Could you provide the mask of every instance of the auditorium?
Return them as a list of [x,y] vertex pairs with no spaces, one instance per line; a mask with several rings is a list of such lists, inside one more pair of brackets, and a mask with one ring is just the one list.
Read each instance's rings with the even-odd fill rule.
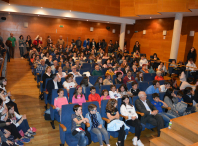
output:
[[198,146],[198,63],[196,49],[198,49],[198,0],[0,0],[0,146]]

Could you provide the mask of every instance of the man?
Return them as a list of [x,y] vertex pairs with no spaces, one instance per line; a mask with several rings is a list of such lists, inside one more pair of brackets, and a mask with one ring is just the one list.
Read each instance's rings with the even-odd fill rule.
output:
[[160,84],[159,81],[155,80],[153,81],[153,85],[151,85],[147,88],[145,92],[147,93],[145,94],[150,94],[157,93],[161,92]]
[[97,64],[95,65],[95,69],[92,73],[92,76],[102,76],[103,74],[103,73],[100,69],[99,65]]
[[50,80],[47,82],[46,89],[48,92],[48,94],[47,99],[50,100],[51,100],[51,96],[53,88],[54,89],[58,89],[63,88],[61,81],[61,78],[59,78],[58,74],[54,74],[53,76],[52,74],[52,80]]
[[71,67],[72,72],[69,72],[69,74],[73,74],[74,78],[74,81],[76,77],[83,76],[78,72],[76,70],[76,66],[72,66],[72,69]]
[[77,41],[76,39],[76,43],[75,43],[77,48],[79,49],[77,50],[80,50],[82,42],[80,37],[79,36]]
[[53,62],[53,65],[51,66],[52,74],[55,74],[56,70],[57,65],[58,67],[58,63],[55,59]]
[[140,91],[138,95],[139,98],[135,101],[135,106],[138,112],[144,113],[144,116],[141,117],[141,123],[145,124],[146,126],[146,123],[149,123],[154,126],[157,126],[158,134],[158,138],[160,135],[160,129],[164,128],[164,121],[161,115],[158,114],[158,110],[156,108],[147,98],[147,96],[145,92],[144,91]]
[[10,33],[10,37],[6,40],[8,40],[12,42],[12,47],[8,48],[11,50],[9,50],[10,54],[10,57],[14,58],[15,45],[16,47],[17,44],[16,39],[17,38],[13,37],[13,33]]
[[123,82],[125,84],[133,82],[136,82],[133,76],[132,75],[132,71],[130,69],[127,73],[127,76],[124,77]]
[[32,54],[39,55],[38,50],[37,52],[36,48],[33,47],[31,51],[30,49],[29,55],[29,58],[31,58]]
[[86,50],[89,54],[91,51],[91,50],[88,44],[85,49],[85,52]]
[[62,40],[62,36],[59,36],[59,39],[57,41],[57,46],[60,47],[60,45],[64,46],[65,42],[63,38]]
[[100,47],[101,49],[102,45],[101,40],[99,40],[99,42],[97,44],[96,48],[98,51]]
[[43,59],[42,58],[40,62],[42,63],[40,65],[39,63],[36,69],[36,73],[42,74],[42,71],[43,73],[48,65],[46,63],[45,65],[45,60]]
[[89,40],[91,39],[87,38],[83,43],[83,47],[86,48],[87,44],[89,46],[90,45],[90,41]]
[[47,58],[45,64],[49,65],[47,66],[52,66],[53,64],[53,56],[51,54],[48,59]]
[[101,48],[105,51],[107,44],[104,39],[102,41]]
[[90,44],[90,48],[92,48],[94,45],[94,49],[96,47],[96,43],[93,38],[92,41]]
[[168,88],[172,87],[171,86],[170,81],[165,81],[164,85],[162,85],[160,86],[161,92],[166,92]]

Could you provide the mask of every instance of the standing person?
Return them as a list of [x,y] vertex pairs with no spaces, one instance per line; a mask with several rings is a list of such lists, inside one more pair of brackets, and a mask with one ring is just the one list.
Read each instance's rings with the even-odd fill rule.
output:
[[25,42],[23,36],[24,35],[20,35],[19,40],[19,47],[21,59],[23,59],[24,52]]
[[29,52],[32,46],[32,41],[30,35],[28,35],[26,41],[26,46],[27,52]]
[[76,40],[76,44],[75,42],[77,48],[79,49],[77,50],[80,50],[82,42],[81,39],[81,37],[78,37],[78,40]]
[[10,37],[6,40],[8,40],[12,42],[12,47],[8,48],[11,50],[9,50],[10,54],[10,57],[14,58],[15,45],[16,47],[17,44],[16,39],[17,38],[13,37],[13,33],[10,33]]
[[94,48],[96,48],[96,43],[94,39],[93,38],[91,43],[90,41],[90,47],[91,49],[94,45]]
[[188,53],[187,57],[187,61],[188,61],[192,58],[193,61],[196,62],[196,54],[197,56],[195,48],[193,46]]
[[57,41],[57,46],[60,47],[58,46],[62,45],[64,49],[64,46],[65,42],[61,35],[60,35],[58,40]]
[[101,49],[102,47],[103,51],[105,51],[107,44],[105,41],[105,39],[103,39],[102,42]]
[[83,46],[85,48],[86,48],[88,44],[89,47],[90,43],[90,39],[88,37],[85,41],[84,39]]
[[114,51],[117,51],[119,46],[119,45],[118,41],[115,41],[114,47]]
[[136,41],[134,47],[133,48],[133,52],[136,52],[137,49],[139,53],[140,51],[140,45],[138,41]]
[[42,36],[41,38],[38,34],[37,36],[33,42],[33,46],[34,44],[35,48],[38,48],[39,44],[42,44]]
[[47,42],[47,46],[52,46],[53,42],[50,35],[49,37],[48,35]]
[[99,42],[98,42],[96,47],[98,52],[99,48],[100,48],[102,47],[102,43],[100,39]]

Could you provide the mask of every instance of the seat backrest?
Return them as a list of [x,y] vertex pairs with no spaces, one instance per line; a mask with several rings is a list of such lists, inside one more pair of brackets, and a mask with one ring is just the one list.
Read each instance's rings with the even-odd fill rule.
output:
[[76,77],[75,80],[78,85],[80,85],[81,82],[84,77],[82,76],[78,76],[80,77]]
[[90,69],[91,68],[91,64],[89,63],[84,63],[83,62],[82,69]]
[[144,81],[152,81],[153,80],[152,77],[151,73],[143,73],[143,77]]
[[102,64],[104,64],[105,63],[107,59],[102,59]]
[[[68,102],[72,103],[72,98],[74,94],[76,88],[70,88],[69,93],[69,101]],[[82,90],[83,95],[84,94],[84,90]]]
[[159,92],[160,100],[162,100],[163,102],[164,98],[165,92],[161,92],[160,94]]
[[152,79],[153,81],[156,75],[156,73],[151,73]]
[[136,96],[133,96],[133,97],[130,103],[133,105],[134,105],[135,108],[135,101],[140,97]]
[[[58,98],[58,92],[57,94],[58,89],[53,89],[52,91],[51,104],[54,105],[54,100],[57,96]],[[67,97],[67,101],[68,100],[68,96],[67,91],[66,89],[62,89],[64,90],[64,96]]]
[[101,117],[107,118],[106,111],[106,106],[108,102],[108,100],[102,100],[101,103]]
[[147,98],[151,103],[153,100],[152,94],[147,94]]
[[88,110],[88,106],[91,104],[93,104],[97,106],[97,112],[101,113],[100,112],[100,110],[99,103],[96,101],[92,102],[87,102],[82,104],[82,111],[84,118],[89,111]]
[[80,73],[81,75],[85,72],[89,71],[89,69],[80,69]]
[[103,68],[102,70],[104,76],[106,72],[107,72],[108,68]]
[[117,108],[120,114],[120,109],[122,101],[122,98],[118,98],[117,101]]
[[46,78],[45,84],[45,88],[44,91],[46,91],[47,83],[49,80],[53,80],[50,78]]
[[165,81],[166,80],[161,80],[159,81],[160,85],[164,85]]
[[140,91],[147,91],[145,90],[149,87],[148,82],[142,81],[144,82],[139,82],[139,87]]
[[[85,99],[88,100],[88,96],[92,93],[90,93],[90,88],[93,86],[90,86],[86,87],[86,92]],[[101,95],[100,92],[99,87],[98,86],[94,86],[96,89],[96,94],[97,92],[100,96]]]
[[63,84],[64,81],[66,81],[65,78],[61,78],[61,83]]
[[127,83],[127,87],[129,91],[132,87],[132,83]]
[[150,59],[154,59],[154,56],[152,55],[150,55]]
[[106,90],[110,91],[110,86],[112,85],[102,85],[101,87],[101,91],[105,89],[108,89]]
[[115,84],[115,79],[117,78],[116,74],[114,75],[113,76],[113,84]]

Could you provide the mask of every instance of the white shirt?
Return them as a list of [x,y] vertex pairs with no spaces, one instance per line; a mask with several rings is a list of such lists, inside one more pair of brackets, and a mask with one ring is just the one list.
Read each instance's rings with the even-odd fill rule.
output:
[[144,101],[141,100],[145,107],[148,112],[149,110],[151,115],[151,110],[147,103],[146,104],[146,100]]
[[[194,68],[197,68],[195,64],[196,63],[192,63],[192,65],[189,61],[186,66],[189,66],[185,68],[188,70],[191,70],[191,72],[195,72],[196,69]],[[193,67],[193,68],[192,69],[192,67]]]
[[135,110],[134,106],[128,105],[124,106],[126,105],[122,105],[120,108],[120,113],[124,116],[128,116],[128,119],[132,119],[130,118],[136,116],[134,117],[138,118],[138,116]]
[[74,61],[74,62],[79,58],[77,57],[72,57],[72,58]]
[[117,94],[117,91],[113,92],[114,91],[109,91],[109,95],[111,99],[115,99],[118,100],[116,99],[121,98],[121,96],[118,92]]
[[158,69],[160,71],[168,72],[167,71],[165,66],[163,66],[161,67],[159,64]]
[[77,71],[78,74],[77,75],[72,72],[69,72],[69,74],[73,74],[74,78],[74,81],[76,77],[83,76],[78,72]]
[[193,89],[194,91],[196,86],[194,85],[192,85],[185,81],[183,81],[180,87],[180,90],[183,90],[187,87],[192,87]]
[[55,88],[53,89],[58,89],[58,86],[57,81],[56,83],[53,79],[54,86]]
[[186,81],[186,76],[184,72],[182,72],[180,76],[180,80],[181,82]]
[[67,83],[65,80],[63,83],[64,88],[71,89],[69,88],[74,88],[75,87],[75,83],[73,82]]
[[167,90],[165,87],[165,85],[161,85],[160,88],[161,88],[161,92],[166,92]]
[[58,73],[57,73],[59,77],[59,78],[63,78],[66,77],[66,73],[64,72],[62,72],[61,75]]
[[139,63],[140,66],[142,67],[143,64],[148,64],[148,62],[146,58],[142,59],[144,60],[141,59]]
[[[5,103],[3,103],[3,105],[0,110],[0,113],[2,113],[5,108],[4,107]],[[6,112],[4,115],[1,115],[1,120],[3,121],[6,116]]]

